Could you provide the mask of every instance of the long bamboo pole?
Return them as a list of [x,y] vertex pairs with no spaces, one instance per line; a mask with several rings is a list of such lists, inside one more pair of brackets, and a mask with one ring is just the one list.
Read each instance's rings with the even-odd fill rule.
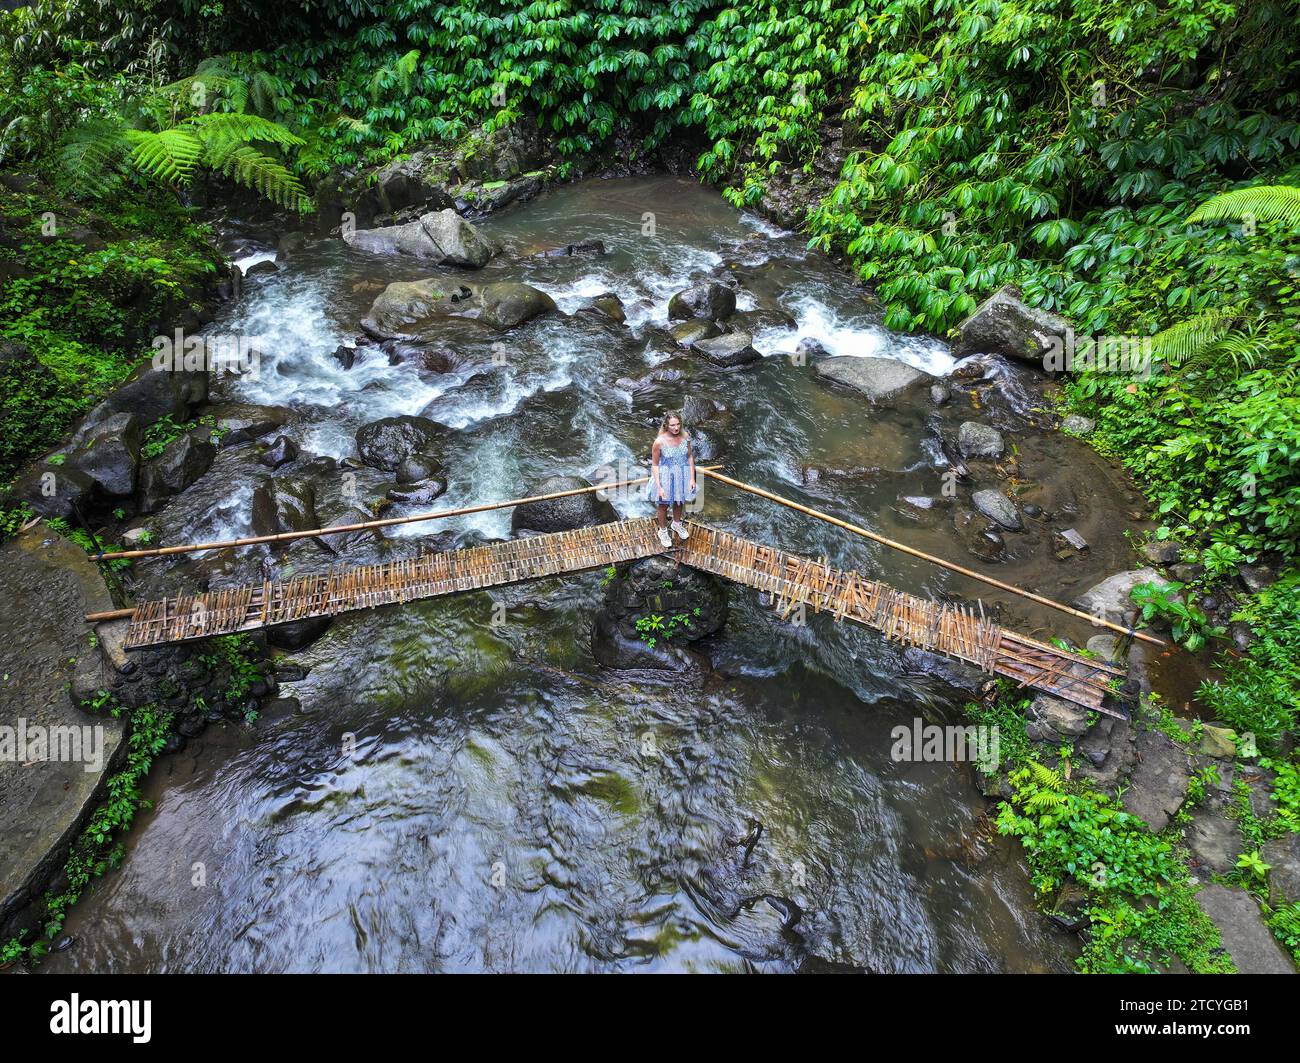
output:
[[[651,478],[647,476],[642,478],[603,483],[591,486],[453,509],[309,530],[282,533],[206,543],[186,544],[157,548],[92,554],[92,560],[101,561],[162,556],[267,543],[272,543],[376,529],[513,507],[529,503],[551,500],[647,483]],[[720,469],[720,465],[697,467],[697,473]]]
[[1126,635],[1166,648],[1168,644],[1156,637],[1106,620],[921,551],[880,535],[860,526],[717,472],[715,468],[701,468],[697,470],[711,478],[805,514],[881,544],[999,589]]

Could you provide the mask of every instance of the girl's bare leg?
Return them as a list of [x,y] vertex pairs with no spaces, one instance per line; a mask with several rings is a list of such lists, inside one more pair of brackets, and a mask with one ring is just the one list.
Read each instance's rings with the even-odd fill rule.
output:
[[684,504],[675,504],[673,507],[673,518],[675,522],[682,523],[684,515]]
[[657,524],[660,529],[666,528],[667,524],[667,517],[668,505],[660,502],[657,506]]

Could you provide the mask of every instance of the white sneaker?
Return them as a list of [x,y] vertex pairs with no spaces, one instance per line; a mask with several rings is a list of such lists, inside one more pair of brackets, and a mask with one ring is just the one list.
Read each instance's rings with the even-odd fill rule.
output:
[[672,540],[668,530],[665,528],[659,528],[657,531],[658,539],[662,546],[666,549],[672,548]]
[[689,531],[681,521],[673,521],[671,524],[671,529],[682,541],[686,541],[689,536]]

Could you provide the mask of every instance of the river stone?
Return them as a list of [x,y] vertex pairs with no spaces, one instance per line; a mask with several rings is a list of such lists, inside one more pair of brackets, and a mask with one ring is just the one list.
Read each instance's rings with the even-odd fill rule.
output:
[[269,406],[241,403],[226,403],[210,407],[206,413],[215,420],[217,441],[219,447],[226,448],[252,441],[284,427],[291,419],[291,412],[285,406]]
[[1056,743],[1085,735],[1088,730],[1088,710],[1082,706],[1042,693],[1036,693],[1026,712],[1026,735],[1032,741]]
[[1180,544],[1169,541],[1154,541],[1143,544],[1139,551],[1146,560],[1152,564],[1166,566],[1176,563],[1179,559],[1183,549]]
[[200,479],[212,465],[218,449],[198,433],[189,433],[171,441],[159,456],[145,464],[140,474],[137,498],[139,510],[143,513],[151,513],[168,498],[180,493]]
[[1253,565],[1241,565],[1238,569],[1238,575],[1242,583],[1249,592],[1257,594],[1263,591],[1279,579],[1279,570],[1274,566],[1262,563]]
[[1004,453],[1005,445],[1002,435],[998,430],[990,426],[975,422],[968,421],[961,424],[958,435],[958,446],[963,457],[968,458],[984,458],[997,459]]
[[623,324],[626,320],[626,312],[622,300],[615,293],[604,293],[593,298],[589,303],[589,307],[604,314],[613,320]]
[[1024,527],[1015,505],[1003,492],[993,489],[984,489],[972,493],[972,503],[979,512],[1008,530],[1019,531]]
[[679,322],[671,326],[668,331],[673,340],[678,346],[689,347],[697,341],[714,338],[721,334],[721,330],[714,321],[704,318],[697,318]]
[[1197,903],[1219,929],[1222,943],[1240,974],[1295,974],[1295,968],[1266,924],[1254,899],[1245,891],[1213,883],[1203,887],[1196,895]]
[[1136,586],[1149,582],[1164,585],[1169,584],[1155,569],[1146,568],[1115,574],[1098,583],[1077,597],[1072,604],[1094,616],[1112,623],[1132,626],[1138,614],[1138,608],[1131,598],[1130,593]]
[[1125,790],[1122,799],[1125,810],[1143,820],[1154,833],[1162,831],[1182,805],[1186,795],[1192,764],[1186,748],[1160,731],[1149,729],[1139,732],[1136,742],[1137,759],[1129,787]]
[[418,504],[428,504],[446,492],[447,484],[445,480],[434,478],[426,480],[404,484],[390,488],[386,493],[386,497],[390,500],[397,503]]
[[959,508],[953,514],[954,527],[959,540],[970,554],[981,561],[992,562],[1001,561],[1005,551],[1005,542],[993,523],[987,518],[970,510]]
[[736,308],[736,293],[725,285],[715,282],[707,282],[683,290],[671,297],[668,307],[669,320],[700,318],[712,320],[722,320],[734,313]]
[[[617,513],[609,502],[598,498],[595,491],[561,498],[523,504],[514,508],[511,523],[512,532],[518,533],[526,531],[548,533],[575,529],[618,520]],[[527,489],[527,495],[540,495],[593,486],[590,481],[574,476],[555,476]]]
[[72,453],[68,461],[92,480],[103,494],[111,498],[125,498],[134,495],[138,481],[140,461],[141,427],[139,419],[132,413],[117,413],[98,423],[93,431]]
[[272,626],[267,629],[267,640],[272,646],[289,651],[299,650],[321,637],[330,627],[333,621],[332,616],[317,616]]
[[896,397],[914,386],[933,379],[927,374],[897,359],[876,357],[833,356],[817,361],[815,368],[819,375],[860,392],[873,402],[883,401]]
[[356,433],[356,445],[361,462],[373,468],[391,472],[397,471],[408,458],[417,455],[430,455],[443,440],[446,430],[427,418],[407,415],[380,419],[362,426]]
[[459,216],[454,210],[449,208],[425,214],[414,222],[372,229],[344,230],[343,239],[349,246],[368,252],[386,254],[404,254],[439,264],[478,269],[485,266],[494,253],[494,245],[480,233],[477,228]]
[[39,898],[66,860],[69,847],[103,796],[103,781],[116,771],[127,750],[124,722],[105,713],[89,716],[74,704],[68,689],[93,689],[113,683],[116,672],[91,636],[84,614],[116,608],[95,564],[81,547],[37,525],[0,545],[0,599],[9,605],[0,618],[0,676],[4,676],[3,723],[13,728],[21,718],[29,728],[101,726],[103,759],[99,767],[77,760],[0,758],[0,930],[7,940],[12,920]]
[[299,453],[297,446],[286,435],[280,435],[269,446],[262,450],[257,459],[259,464],[272,469],[276,469],[295,460]]
[[1237,751],[1236,732],[1227,728],[1206,724],[1202,730],[1202,738],[1199,748],[1201,754],[1215,759],[1228,760],[1236,759]]
[[66,464],[58,466],[39,460],[16,481],[13,490],[13,498],[26,501],[36,516],[75,521],[77,509],[84,515],[93,509],[101,497],[98,486],[92,478],[77,468]]
[[320,526],[315,510],[315,488],[306,478],[265,478],[253,492],[251,525],[258,536],[316,529]]
[[504,282],[485,285],[478,291],[479,320],[501,329],[512,328],[538,315],[556,310],[556,304],[550,296],[538,289],[524,283]]
[[803,337],[797,342],[794,353],[795,359],[800,365],[821,358],[829,356],[829,353],[821,342],[814,337]]
[[691,352],[703,357],[715,365],[726,368],[744,365],[758,360],[760,356],[753,346],[751,336],[744,332],[735,332],[693,342],[690,346]]
[[[665,555],[653,555],[621,568],[616,577],[606,585],[604,604],[597,617],[593,633],[593,653],[603,666],[617,668],[657,668],[678,671],[690,660],[672,652],[674,648],[698,640],[721,630],[727,618],[727,592],[721,581],[706,573],[681,565]],[[655,647],[649,647],[636,628],[636,619],[654,615],[666,618],[676,615],[685,615],[690,624],[680,626],[671,638],[658,638]]]
[[1061,423],[1061,429],[1068,433],[1079,436],[1087,436],[1095,430],[1095,421],[1082,415],[1072,414],[1065,417]]
[[170,417],[179,424],[188,419],[192,407],[207,400],[209,377],[206,368],[190,370],[182,368],[167,368],[165,362],[160,360],[160,367],[155,367],[150,357],[136,366],[130,375],[84,417],[77,431],[77,441],[84,439],[102,422],[113,415],[124,412],[134,414],[142,425],[151,424],[165,417]]
[[1008,284],[990,296],[967,318],[958,327],[959,337],[953,348],[954,355],[960,358],[971,354],[988,352],[1006,355],[1044,368],[1044,357],[1055,351],[1063,353],[1066,335],[1071,326],[1065,318],[1050,312],[1029,307],[1021,301],[1019,290]]
[[1219,874],[1229,874],[1235,869],[1237,860],[1244,848],[1240,832],[1236,824],[1214,809],[1206,807],[1196,810],[1185,832],[1188,846],[1202,867]]

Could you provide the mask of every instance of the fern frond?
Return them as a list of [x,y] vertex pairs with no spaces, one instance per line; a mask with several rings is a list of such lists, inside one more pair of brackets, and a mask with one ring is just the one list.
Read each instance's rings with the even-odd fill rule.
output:
[[1181,365],[1218,343],[1229,333],[1238,313],[1235,309],[1213,309],[1202,312],[1175,324],[1152,337],[1152,352],[1171,366]]
[[312,204],[298,178],[280,163],[248,144],[224,147],[220,156],[211,158],[213,168],[240,184],[253,189],[274,202],[305,214],[312,210]]
[[64,136],[58,154],[63,178],[68,182],[75,195],[100,198],[112,192],[120,182],[130,144],[125,127],[118,123],[107,120],[91,120],[83,123]]
[[191,129],[176,127],[156,132],[145,130],[126,130],[126,136],[133,145],[132,162],[137,169],[152,177],[183,185],[188,183],[203,152],[203,144]]
[[1028,798],[1024,803],[1026,811],[1038,813],[1058,810],[1066,804],[1067,799],[1065,795],[1058,792],[1047,790],[1040,790]]
[[1189,216],[1189,222],[1228,220],[1241,220],[1250,215],[1257,221],[1280,221],[1290,226],[1300,226],[1300,188],[1282,185],[1262,185],[1234,190],[1216,196],[1202,204]]
[[1035,781],[1039,786],[1051,791],[1060,791],[1063,785],[1063,781],[1059,772],[1033,760],[1029,765]]
[[302,145],[304,141],[285,126],[255,114],[223,112],[194,115],[181,123],[181,127],[192,129],[207,148],[215,148],[221,145],[235,145],[256,142],[271,143],[281,147],[294,147]]

